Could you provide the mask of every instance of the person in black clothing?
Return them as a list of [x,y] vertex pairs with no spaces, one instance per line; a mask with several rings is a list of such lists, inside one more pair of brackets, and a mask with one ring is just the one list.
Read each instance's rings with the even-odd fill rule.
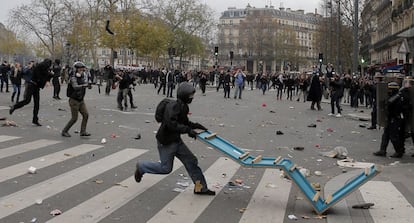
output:
[[110,65],[106,65],[104,68],[104,79],[106,82],[105,94],[109,96],[112,86],[115,75],[113,67]]
[[68,132],[71,127],[75,124],[78,118],[78,114],[80,111],[82,118],[80,136],[90,136],[91,134],[86,131],[87,123],[89,114],[86,105],[84,101],[84,97],[86,92],[86,88],[91,89],[91,85],[88,82],[88,78],[85,72],[86,66],[81,62],[75,62],[74,67],[74,72],[70,77],[70,81],[68,85],[67,94],[69,98],[69,103],[71,110],[71,118],[62,131],[61,135],[64,137],[72,137]]
[[162,88],[163,90],[163,95],[167,94],[166,93],[166,80],[167,72],[164,68],[160,73],[159,77],[160,81],[160,85],[158,89],[157,94],[159,94]]
[[203,72],[201,73],[200,74],[200,83],[199,81],[200,88],[202,92],[202,95],[205,96],[206,86],[208,80],[207,75],[207,74]]
[[346,74],[344,80],[344,93],[343,100],[344,98],[343,102],[346,103],[350,103],[350,91],[352,80],[349,74]]
[[343,95],[343,87],[344,83],[343,82],[339,77],[339,75],[335,74],[334,75],[331,79],[330,85],[331,91],[331,111],[330,115],[334,115],[335,113],[335,106],[336,106],[338,114],[337,113],[336,117],[341,117],[341,110],[340,102]]
[[403,117],[403,98],[399,91],[400,86],[395,82],[389,82],[388,85],[388,90],[389,98],[387,102],[387,107],[388,111],[387,120],[386,127],[385,125],[381,141],[380,150],[373,153],[376,156],[386,156],[386,151],[390,140],[394,147],[395,153],[389,157],[397,158],[401,158],[404,153],[404,142],[403,144],[404,137],[401,133],[403,132],[403,125],[404,121],[402,117]]
[[51,70],[52,61],[50,59],[46,59],[35,66],[33,70],[33,75],[31,81],[29,82],[27,91],[24,100],[17,103],[11,107],[9,111],[10,115],[16,110],[30,103],[32,96],[34,101],[34,102],[32,123],[38,126],[42,126],[39,122],[38,115],[39,109],[40,93],[40,89],[43,89],[53,76],[53,72]]
[[167,174],[171,172],[173,168],[174,157],[177,157],[184,165],[192,180],[195,185],[194,190],[194,194],[199,195],[210,195],[214,196],[215,192],[208,189],[207,183],[201,169],[198,165],[198,161],[196,157],[181,139],[181,134],[188,134],[188,136],[195,139],[197,138],[197,134],[194,129],[208,130],[202,124],[191,122],[188,118],[189,109],[188,105],[192,102],[196,90],[189,82],[183,82],[178,86],[177,93],[177,100],[171,102],[166,105],[162,121],[156,135],[158,149],[160,157],[160,162],[146,161],[139,161],[136,165],[136,170],[134,175],[136,182],[141,182],[143,175],[147,173],[156,174]]
[[61,87],[59,82],[59,78],[61,75],[62,68],[60,65],[60,60],[58,59],[56,59],[52,67],[53,75],[52,82],[54,89],[53,98],[58,100],[62,99],[59,96],[60,91]]
[[0,66],[0,78],[1,84],[0,91],[3,92],[3,87],[5,84],[5,88],[6,92],[9,92],[9,84],[8,82],[10,70],[11,69],[9,63],[8,65],[7,61],[4,61]]
[[311,110],[315,110],[315,104],[317,105],[317,109],[320,110],[322,110],[321,106],[322,92],[322,88],[321,81],[318,74],[314,74],[311,80],[310,88],[309,93],[307,97],[307,101],[311,101]]
[[172,96],[173,90],[175,88],[175,84],[176,82],[174,73],[170,71],[167,71],[166,77],[167,85],[167,97],[174,97]]
[[229,70],[228,70],[224,77],[224,98],[230,98],[230,94],[231,84],[231,73],[230,75],[231,71]]
[[366,129],[371,130],[378,128],[377,127],[377,100],[376,96],[377,88],[377,83],[382,82],[384,76],[378,73],[379,74],[375,74],[374,78],[374,84],[373,84],[371,89],[372,101],[371,121],[371,126]]
[[262,92],[262,93],[264,96],[267,89],[268,83],[268,78],[266,74],[262,74],[260,78],[260,85]]
[[292,76],[293,75],[289,75],[288,79],[286,81],[285,86],[287,90],[287,98],[285,99],[290,100],[292,101],[293,94],[295,81],[294,80]]

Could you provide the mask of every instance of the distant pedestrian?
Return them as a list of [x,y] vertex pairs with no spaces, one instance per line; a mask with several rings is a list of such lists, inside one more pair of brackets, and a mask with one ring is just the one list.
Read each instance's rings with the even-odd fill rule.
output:
[[[18,63],[17,62],[11,70],[10,78],[13,89],[13,94],[12,92],[11,100],[12,102],[16,101],[16,103],[19,102],[20,95],[21,91],[22,77],[22,72],[21,65]],[[16,100],[14,100],[15,96],[16,96]],[[15,95],[17,94],[17,96]]]
[[315,110],[315,103],[316,105],[318,110],[322,110],[321,106],[322,92],[322,88],[321,81],[322,81],[319,76],[319,74],[314,74],[311,80],[309,94],[308,93],[307,101],[311,101],[311,110]]
[[61,100],[60,96],[59,96],[61,88],[59,80],[60,76],[61,76],[62,68],[60,64],[60,60],[58,59],[56,59],[52,67],[53,75],[52,82],[54,90],[53,93],[53,98],[59,100]]
[[235,89],[234,98],[235,100],[238,96],[238,99],[242,99],[242,92],[244,88],[244,84],[246,76],[242,71],[241,69],[238,69],[237,73],[234,75],[235,83]]

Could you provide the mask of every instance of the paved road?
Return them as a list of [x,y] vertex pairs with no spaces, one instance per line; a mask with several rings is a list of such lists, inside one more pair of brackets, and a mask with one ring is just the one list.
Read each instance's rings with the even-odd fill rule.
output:
[[[72,138],[62,138],[59,133],[70,117],[67,100],[55,100],[51,98],[52,88],[42,90],[40,116],[41,128],[31,125],[32,104],[16,111],[12,116],[8,115],[10,94],[0,93],[0,116],[16,121],[19,127],[0,127],[0,222],[29,222],[35,218],[39,222],[230,222],[290,222],[288,215],[295,215],[300,222],[409,222],[414,216],[413,206],[414,202],[412,143],[407,141],[407,155],[401,159],[380,158],[370,155],[379,148],[381,130],[370,131],[360,126],[369,115],[369,109],[362,108],[356,111],[344,105],[344,118],[329,117],[328,104],[323,104],[324,111],[311,111],[308,103],[285,100],[275,101],[275,92],[270,91],[263,96],[259,90],[244,91],[242,100],[224,99],[221,91],[217,93],[214,88],[209,88],[205,97],[198,93],[190,108],[190,119],[205,124],[210,130],[255,155],[289,157],[300,166],[310,170],[309,181],[320,183],[325,194],[336,190],[362,170],[338,167],[337,159],[321,156],[320,152],[330,151],[337,146],[346,146],[350,157],[362,162],[375,163],[384,166],[381,174],[329,210],[326,219],[319,219],[298,189],[288,180],[280,177],[281,171],[273,169],[243,168],[220,153],[200,142],[183,135],[185,141],[198,157],[210,187],[219,193],[214,197],[199,197],[192,194],[193,186],[180,162],[176,163],[174,171],[169,175],[145,175],[141,184],[136,184],[133,179],[134,166],[137,160],[145,159],[158,160],[154,134],[158,127],[153,116],[155,106],[164,97],[157,94],[152,85],[136,86],[134,94],[138,110],[118,111],[114,92],[109,96],[99,95],[96,88],[89,91],[86,100],[90,115],[88,130],[93,137],[81,138],[76,132],[79,128],[79,121],[71,130]],[[365,202],[376,203],[370,210],[351,209],[352,205]],[[27,169],[32,166],[37,168],[37,174],[28,174]],[[53,217],[50,212],[55,209],[62,211],[62,215]],[[296,145],[304,147],[304,151],[292,150]],[[229,186],[229,182],[243,182],[239,184]],[[306,127],[314,122],[317,126],[313,128]],[[315,176],[314,171],[320,171],[322,176]],[[275,131],[282,131],[284,135],[277,135]],[[100,144],[104,137],[108,143]],[[134,139],[140,133],[141,139]],[[301,218],[307,216],[311,219]]]

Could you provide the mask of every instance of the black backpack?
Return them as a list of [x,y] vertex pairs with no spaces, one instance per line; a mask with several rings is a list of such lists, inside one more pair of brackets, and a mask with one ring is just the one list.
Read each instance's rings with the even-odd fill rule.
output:
[[167,105],[171,102],[173,102],[176,100],[165,98],[161,101],[160,101],[156,108],[155,115],[155,120],[159,123],[161,123],[163,120],[165,109]]

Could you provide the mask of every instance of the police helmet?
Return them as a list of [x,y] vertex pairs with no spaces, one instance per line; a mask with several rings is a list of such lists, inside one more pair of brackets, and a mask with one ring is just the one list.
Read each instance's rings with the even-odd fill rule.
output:
[[177,98],[188,104],[191,103],[192,99],[193,99],[192,97],[196,91],[196,90],[193,85],[187,82],[183,82],[178,86],[177,93]]
[[73,66],[75,69],[82,68],[86,68],[86,65],[82,62],[78,61],[74,63]]

